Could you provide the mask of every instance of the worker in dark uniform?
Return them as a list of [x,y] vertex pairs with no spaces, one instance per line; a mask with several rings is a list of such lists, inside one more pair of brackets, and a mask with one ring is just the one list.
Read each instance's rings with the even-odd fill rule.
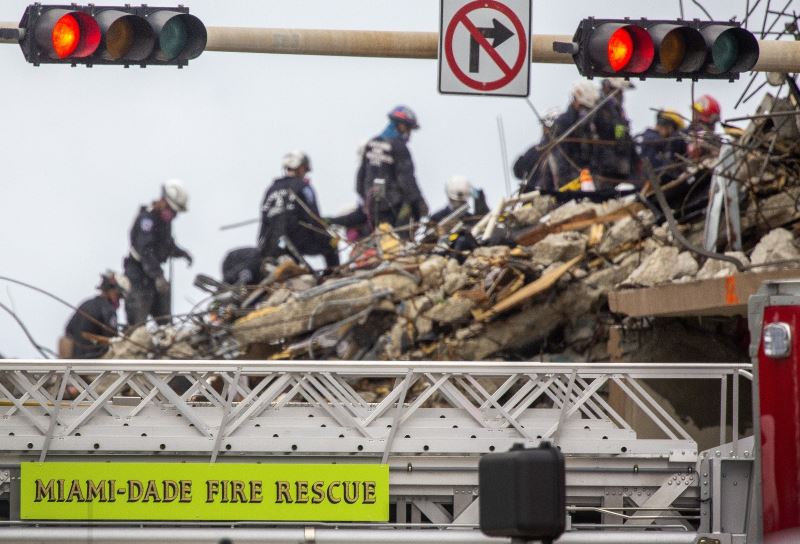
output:
[[560,115],[553,125],[553,140],[566,135],[565,139],[553,148],[558,176],[558,186],[561,187],[578,178],[581,170],[586,169],[594,172],[598,164],[598,157],[596,141],[598,137],[594,115],[584,121],[586,117],[597,104],[599,99],[599,92],[596,86],[589,81],[580,80],[573,84],[570,103],[566,111]]
[[59,342],[59,357],[67,359],[94,359],[102,357],[109,347],[105,344],[95,342],[94,337],[110,338],[116,336],[118,330],[117,311],[129,285],[126,278],[109,271],[101,275],[101,282],[97,289],[101,292],[97,296],[82,303],[67,324],[65,334]]
[[232,250],[226,254],[222,264],[222,274],[223,282],[232,285],[251,285],[260,283],[264,278],[262,266],[263,259],[259,248],[255,247],[243,247]]
[[489,210],[483,190],[474,188],[469,180],[465,176],[455,175],[448,180],[445,186],[445,191],[448,201],[447,205],[430,216],[431,221],[438,223],[442,221],[469,202],[471,198],[473,202],[472,210],[468,209],[462,216],[462,223],[472,225],[477,223],[479,219],[489,212]]
[[383,132],[366,143],[356,181],[356,191],[364,203],[364,209],[372,229],[384,221],[396,227],[407,224],[412,220],[417,221],[428,214],[428,207],[416,181],[413,162],[407,144],[413,130],[418,129],[419,125],[415,115],[408,107],[398,106],[388,113],[389,123]]
[[311,170],[310,161],[306,154],[294,150],[283,157],[284,177],[275,180],[267,190],[262,202],[261,213],[261,225],[258,238],[258,245],[262,257],[275,259],[282,255],[298,256],[293,254],[295,251],[302,255],[323,255],[328,269],[339,267],[338,240],[324,230],[324,221],[321,220],[316,200],[316,194],[306,177]]
[[187,211],[188,194],[179,180],[169,180],[162,187],[161,198],[153,203],[150,208],[142,207],[130,232],[131,251],[124,261],[125,274],[131,282],[131,289],[126,301],[126,311],[129,328],[145,322],[150,315],[160,324],[170,323],[171,318],[171,306],[170,285],[164,275],[161,265],[171,258],[184,258],[191,267],[192,258],[188,251],[177,246],[172,236],[171,225],[178,213]]
[[533,146],[517,159],[513,167],[513,172],[516,178],[522,181],[522,192],[529,192],[537,189],[552,190],[557,189],[559,185],[557,181],[559,179],[555,157],[546,147],[552,141],[553,127],[560,114],[559,108],[550,108],[541,119],[542,129],[542,137],[538,144]]
[[607,78],[602,81],[600,99],[609,99],[596,111],[594,122],[597,132],[598,143],[596,147],[597,159],[597,170],[592,172],[597,183],[599,179],[599,187],[615,187],[618,183],[630,180],[637,175],[639,167],[639,158],[636,147],[630,132],[630,123],[624,108],[624,92],[635,88],[633,84],[623,78]]
[[655,128],[649,128],[640,136],[640,155],[643,160],[647,160],[662,183],[674,180],[684,169],[684,164],[679,158],[687,156],[687,144],[682,133],[685,127],[685,123],[683,119],[676,111],[665,109],[657,112]]

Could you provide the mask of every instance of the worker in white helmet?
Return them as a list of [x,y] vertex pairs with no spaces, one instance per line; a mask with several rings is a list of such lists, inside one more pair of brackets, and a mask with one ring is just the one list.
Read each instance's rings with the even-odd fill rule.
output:
[[448,179],[445,185],[445,193],[448,200],[447,205],[430,216],[431,220],[438,223],[455,212],[473,199],[472,210],[468,209],[462,216],[462,221],[466,223],[475,223],[484,215],[489,212],[484,193],[482,189],[474,188],[468,178],[462,175],[454,175]]
[[192,261],[191,253],[177,246],[172,236],[172,222],[178,214],[187,211],[189,196],[181,181],[172,179],[162,185],[160,198],[152,203],[149,208],[142,206],[130,232],[130,253],[124,260],[124,269],[131,286],[125,305],[126,313],[129,327],[145,323],[149,315],[161,323],[171,322],[171,306],[170,285],[161,266],[172,258],[184,258],[191,267]]
[[262,257],[273,259],[286,254],[296,258],[300,255],[323,255],[328,269],[339,266],[338,241],[325,231],[325,223],[320,216],[315,193],[306,176],[311,170],[311,163],[309,157],[301,151],[291,151],[284,156],[282,162],[284,176],[274,180],[264,195],[261,208],[261,225],[258,238],[258,245]]
[[[582,169],[595,169],[597,152],[595,143],[598,137],[595,122],[594,110],[598,103],[600,96],[598,88],[592,82],[585,80],[578,80],[572,86],[570,103],[565,112],[560,115],[553,125],[552,134],[553,141],[565,135],[567,136],[560,143],[552,148],[548,146],[547,152],[554,154],[557,173],[554,186],[559,188],[577,178]],[[588,114],[589,119],[585,119]]]

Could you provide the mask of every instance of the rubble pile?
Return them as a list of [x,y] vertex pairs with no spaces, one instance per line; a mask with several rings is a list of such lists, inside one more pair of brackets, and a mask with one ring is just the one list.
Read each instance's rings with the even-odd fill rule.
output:
[[[660,206],[651,183],[630,194],[619,194],[602,202],[592,202],[582,193],[549,195],[534,192],[502,200],[472,227],[460,223],[445,231],[422,225],[412,237],[386,226],[351,249],[351,261],[323,278],[287,259],[272,267],[266,280],[257,286],[216,286],[209,308],[177,325],[149,331],[142,328],[113,343],[107,358],[138,358],[143,357],[206,358],[416,360],[521,360],[559,352],[587,361],[609,359],[606,340],[609,328],[624,321],[608,311],[608,292],[725,277],[738,272],[779,267],[800,268],[800,251],[795,243],[800,217],[800,134],[795,116],[765,117],[752,121],[748,128],[734,135],[733,156],[690,165],[680,182],[698,187],[667,211]],[[735,189],[739,209],[726,202],[727,217],[712,214],[716,179]],[[767,97],[757,113],[786,110],[786,102]],[[473,236],[479,247],[459,251],[452,242],[459,236]],[[699,213],[684,213],[691,196]],[[667,217],[674,214],[678,222],[671,227]],[[672,188],[664,184],[668,200]],[[709,239],[709,229],[720,234]]]

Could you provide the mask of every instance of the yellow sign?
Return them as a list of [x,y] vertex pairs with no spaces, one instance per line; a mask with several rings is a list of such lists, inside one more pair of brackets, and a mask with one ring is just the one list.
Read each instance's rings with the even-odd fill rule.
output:
[[295,521],[389,521],[389,465],[335,464],[215,464],[193,463],[54,463],[22,463],[21,468],[21,518],[35,520],[154,520]]

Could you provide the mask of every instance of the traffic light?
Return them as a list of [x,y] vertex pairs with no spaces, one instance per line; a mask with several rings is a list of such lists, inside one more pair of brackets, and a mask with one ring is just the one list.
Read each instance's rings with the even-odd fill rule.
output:
[[206,46],[207,32],[204,24],[185,7],[115,6],[42,5],[37,3],[27,7],[20,24],[21,33],[20,45],[27,61],[33,64],[108,65],[168,65],[182,67],[202,53]]
[[[736,80],[740,73],[751,70],[759,58],[759,46],[755,36],[735,22],[664,20],[597,19],[589,18],[581,22],[568,49],[582,75],[590,78],[594,77],[723,79]],[[565,51],[562,43],[557,50]]]

